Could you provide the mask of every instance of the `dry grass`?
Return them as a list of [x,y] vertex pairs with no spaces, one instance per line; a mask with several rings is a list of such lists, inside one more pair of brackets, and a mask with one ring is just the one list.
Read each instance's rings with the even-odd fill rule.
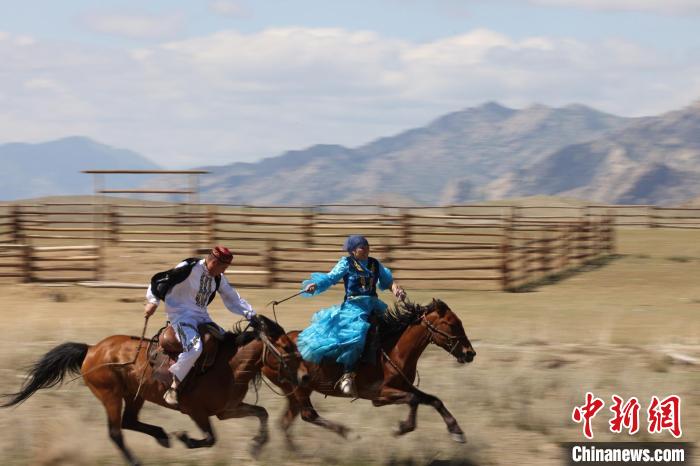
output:
[[[696,357],[700,356],[700,270],[700,232],[677,230],[622,230],[619,235],[619,260],[528,293],[504,293],[493,291],[409,291],[413,299],[424,303],[434,295],[443,299],[460,315],[479,355],[472,365],[459,366],[443,351],[431,346],[420,361],[421,389],[440,396],[460,422],[470,442],[463,446],[452,443],[439,416],[430,408],[420,407],[417,431],[396,440],[390,429],[406,415],[406,407],[372,408],[368,402],[313,398],[320,413],[352,426],[361,438],[347,443],[320,429],[300,421],[293,429],[303,449],[299,454],[288,453],[277,429],[257,464],[420,465],[436,460],[452,460],[452,464],[509,465],[518,464],[561,465],[560,441],[582,441],[581,427],[571,422],[571,411],[588,390],[609,402],[611,394],[639,397],[644,409],[651,395],[679,394],[683,399],[683,441],[700,439],[700,367],[673,363],[666,352],[673,351]],[[55,288],[6,284],[0,286],[4,302],[0,347],[0,392],[15,391],[21,382],[21,369],[57,344],[66,341],[94,342],[111,333],[139,334],[142,323],[141,290],[97,290],[77,287]],[[56,390],[40,392],[17,409],[0,411],[0,458],[3,464],[29,465],[124,464],[107,437],[105,417],[100,404],[79,381]],[[142,434],[126,432],[126,441],[146,464],[251,464],[245,449],[257,426],[257,420],[213,421],[220,441],[211,449],[188,451],[179,444],[167,451]],[[341,300],[339,289],[311,300],[294,299],[277,309],[281,322],[288,330],[305,326],[314,310]],[[152,256],[142,250],[112,261],[113,267],[137,267],[132,274],[145,282],[152,272],[169,265],[179,257]],[[180,414],[147,405],[142,419],[163,425],[167,431],[197,430],[193,423]],[[241,289],[241,293],[260,310],[271,299],[283,297],[292,290]],[[262,386],[259,403],[269,409],[274,423],[283,409],[283,402]],[[607,432],[608,407],[593,422],[597,440],[627,439],[628,435],[613,435]],[[211,312],[217,322],[228,327],[234,320],[217,301]],[[637,434],[633,440],[671,440],[670,435]]]

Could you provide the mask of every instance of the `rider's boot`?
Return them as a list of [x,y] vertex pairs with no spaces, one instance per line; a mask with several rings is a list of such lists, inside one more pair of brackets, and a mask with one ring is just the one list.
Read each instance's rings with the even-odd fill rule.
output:
[[173,381],[170,388],[164,394],[163,398],[167,405],[173,407],[177,407],[179,402],[178,399],[178,392],[177,392],[180,382],[177,377],[173,375]]
[[343,393],[343,394],[357,398],[358,396],[355,384],[355,378],[356,374],[350,371],[344,373],[339,382],[340,389]]

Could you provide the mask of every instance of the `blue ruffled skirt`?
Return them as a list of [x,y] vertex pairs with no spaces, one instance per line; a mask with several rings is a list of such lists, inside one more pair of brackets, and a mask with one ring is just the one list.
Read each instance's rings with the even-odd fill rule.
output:
[[370,325],[369,318],[372,312],[384,313],[388,306],[376,297],[358,297],[347,300],[340,305],[336,305],[320,310],[314,314],[310,325],[299,334],[297,344],[303,359],[317,364],[326,358],[343,365],[345,370],[352,370],[363,352],[368,329]]

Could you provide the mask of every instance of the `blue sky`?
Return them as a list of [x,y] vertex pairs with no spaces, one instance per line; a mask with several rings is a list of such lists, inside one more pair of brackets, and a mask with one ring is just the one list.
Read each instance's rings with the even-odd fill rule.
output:
[[318,143],[337,143],[353,147],[427,122],[442,114],[492,101],[519,108],[538,103],[553,106],[579,103],[621,115],[648,115],[676,109],[700,98],[700,4],[697,0],[385,0],[344,2],[308,1],[189,0],[105,1],[70,0],[65,2],[29,0],[19,3],[3,1],[0,33],[0,143],[20,141],[35,142],[77,134],[138,151],[168,168],[250,161]]

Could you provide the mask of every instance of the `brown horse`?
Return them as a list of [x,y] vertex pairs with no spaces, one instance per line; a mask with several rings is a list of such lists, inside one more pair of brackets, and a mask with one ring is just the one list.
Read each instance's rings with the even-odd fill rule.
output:
[[[373,363],[361,362],[358,366],[356,381],[359,398],[371,400],[376,407],[392,404],[408,404],[410,408],[408,418],[399,423],[394,435],[401,435],[415,430],[418,405],[425,404],[434,407],[441,415],[453,440],[462,443],[466,441],[463,432],[455,419],[439,398],[421,391],[413,385],[416,375],[417,361],[430,342],[443,348],[461,364],[471,362],[476,354],[457,315],[442,301],[434,299],[429,305],[423,306],[404,302],[386,313],[379,323],[378,330],[381,340],[381,351]],[[337,383],[343,372],[342,366],[334,362],[325,361],[319,365],[304,361],[310,376],[309,383],[303,387],[294,388],[286,382],[273,378],[273,382],[286,391],[288,402],[288,409],[281,420],[281,426],[286,435],[289,447],[294,448],[289,430],[296,417],[300,414],[305,421],[321,426],[346,437],[348,430],[345,426],[325,419],[318,415],[310,401],[310,394],[314,390],[328,396],[344,397]],[[299,332],[295,331],[288,334],[295,343]]]
[[[161,427],[140,422],[138,416],[145,400],[172,409],[162,399],[167,386],[151,378],[152,372],[148,362],[146,347],[138,337],[113,335],[92,346],[82,343],[64,343],[45,354],[30,370],[19,393],[4,396],[12,398],[0,407],[8,407],[23,402],[39,389],[50,388],[62,382],[65,375],[70,372],[82,374],[85,383],[106,409],[110,437],[131,465],[140,463],[125,445],[121,429],[135,430],[154,437],[159,444],[166,447],[170,446],[169,436]],[[255,416],[261,421],[259,431],[251,446],[251,454],[256,455],[268,440],[268,413],[263,407],[242,403],[250,383],[264,369],[267,376],[284,380],[286,386],[296,386],[299,380],[307,377],[295,344],[287,337],[281,326],[261,315],[255,318],[256,330],[227,332],[211,367],[204,373],[189,381],[189,386],[179,397],[179,410],[189,416],[205,434],[204,439],[192,439],[185,431],[174,434],[189,448],[211,447],[216,440],[209,418],[215,416],[222,420],[232,418]]]

